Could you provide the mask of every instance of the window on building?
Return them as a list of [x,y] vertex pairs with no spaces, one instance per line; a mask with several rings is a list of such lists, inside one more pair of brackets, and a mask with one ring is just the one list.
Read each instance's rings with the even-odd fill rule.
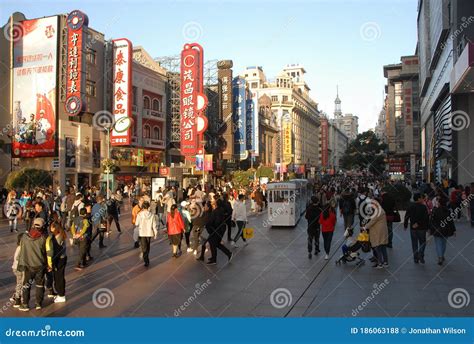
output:
[[156,125],[153,129],[153,138],[156,139],[161,139],[161,137],[160,128],[157,126]]
[[273,102],[278,102],[278,96],[271,96],[272,103]]
[[137,87],[133,86],[132,89],[132,95],[133,103],[131,104],[136,105],[137,105]]
[[251,88],[258,88],[258,82],[252,82],[251,84]]
[[154,97],[152,104],[152,109],[156,111],[161,111],[161,105],[159,100],[155,98]]
[[254,78],[256,76],[258,75],[255,73],[253,73]]
[[97,53],[94,49],[88,48],[87,51],[86,56],[86,60],[87,62],[92,64],[95,65],[97,60]]
[[149,125],[145,125],[143,129],[143,137],[146,138],[150,138],[151,134],[151,130]]
[[148,96],[144,96],[143,101],[143,108],[146,109],[150,109],[150,98]]
[[283,95],[282,98],[283,102],[287,102],[288,100],[288,96],[287,95]]
[[90,80],[86,80],[86,93],[87,95],[92,97],[96,97],[96,84],[95,82]]

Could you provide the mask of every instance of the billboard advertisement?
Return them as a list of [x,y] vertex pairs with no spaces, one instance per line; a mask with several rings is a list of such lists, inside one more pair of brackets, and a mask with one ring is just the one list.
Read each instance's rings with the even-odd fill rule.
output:
[[12,157],[24,158],[33,157],[52,157],[57,156],[57,86],[58,16],[39,19],[21,21],[21,37],[13,41],[13,118]]
[[67,74],[65,111],[71,116],[77,116],[83,111],[85,94],[85,61],[85,45],[87,34],[88,17],[82,12],[78,10],[74,10],[67,16]]
[[232,91],[233,89],[233,121],[234,129],[233,127],[234,135],[234,155],[236,159],[244,160],[247,156],[246,133],[246,89],[245,87],[246,83],[244,78],[237,77],[233,79]]
[[232,70],[233,62],[230,60],[223,60],[218,62],[218,77],[220,109],[220,118],[223,124],[223,130],[222,135],[225,142],[225,148],[223,151],[223,159],[228,160],[234,158],[233,133],[232,103]]
[[[123,38],[113,40],[113,101],[112,106],[115,123],[120,123],[123,118],[132,118],[132,112],[132,57],[133,49],[132,44],[128,39]],[[124,130],[118,131],[118,126],[116,125],[111,133],[110,139],[113,146],[117,146],[130,145],[131,141],[131,126]]]
[[186,44],[183,49],[181,55],[181,97],[180,110],[181,118],[180,122],[181,140],[181,155],[188,157],[195,156],[198,150],[199,144],[197,125],[198,110],[200,109],[199,98],[203,91],[203,48],[198,44],[194,43],[192,44]]
[[324,118],[321,121],[321,164],[323,168],[327,168],[328,166],[328,145],[329,135],[328,137],[329,131],[328,120]]

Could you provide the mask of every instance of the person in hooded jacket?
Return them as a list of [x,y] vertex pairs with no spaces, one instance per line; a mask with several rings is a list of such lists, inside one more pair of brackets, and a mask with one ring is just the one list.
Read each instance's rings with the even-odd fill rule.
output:
[[139,239],[143,257],[145,267],[149,267],[149,258],[151,239],[152,238],[156,239],[158,235],[158,220],[157,216],[150,211],[150,203],[145,200],[142,204],[141,211],[137,215],[135,222],[135,224],[138,228],[139,234]]
[[41,309],[44,296],[44,288],[46,265],[46,251],[45,244],[46,238],[43,234],[45,223],[44,219],[40,218],[35,218],[32,227],[29,232],[28,232],[22,236],[20,244],[20,252],[18,260],[18,271],[23,271],[24,275],[23,284],[22,303],[18,310],[23,311],[29,311],[30,290],[33,284],[35,284],[35,292],[36,302],[35,306],[37,310]]

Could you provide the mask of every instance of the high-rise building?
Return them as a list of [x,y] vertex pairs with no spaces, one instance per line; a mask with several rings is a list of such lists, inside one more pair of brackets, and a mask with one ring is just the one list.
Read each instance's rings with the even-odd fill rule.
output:
[[474,75],[474,17],[470,14],[474,13],[474,3],[470,0],[453,0],[449,1],[427,0],[420,0],[418,4],[418,52],[420,68],[420,97],[422,156],[421,160],[425,178],[430,180],[439,182],[444,179],[452,179],[461,184],[473,182],[474,161],[472,157],[474,142],[474,90],[472,83]]

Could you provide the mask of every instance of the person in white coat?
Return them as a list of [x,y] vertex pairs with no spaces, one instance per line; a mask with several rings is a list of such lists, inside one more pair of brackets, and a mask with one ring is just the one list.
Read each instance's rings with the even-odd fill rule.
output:
[[246,240],[243,235],[243,230],[247,222],[247,213],[245,201],[245,197],[242,193],[238,196],[238,200],[235,201],[232,213],[232,221],[236,223],[238,231],[234,238],[231,242],[231,246],[236,248],[238,247],[236,243],[240,237],[244,241],[245,246],[247,244]]
[[150,211],[150,203],[145,201],[142,206],[142,210],[138,213],[135,224],[138,227],[140,246],[142,249],[144,264],[145,268],[149,266],[149,257],[151,238],[157,239],[158,233],[158,225],[157,216]]

